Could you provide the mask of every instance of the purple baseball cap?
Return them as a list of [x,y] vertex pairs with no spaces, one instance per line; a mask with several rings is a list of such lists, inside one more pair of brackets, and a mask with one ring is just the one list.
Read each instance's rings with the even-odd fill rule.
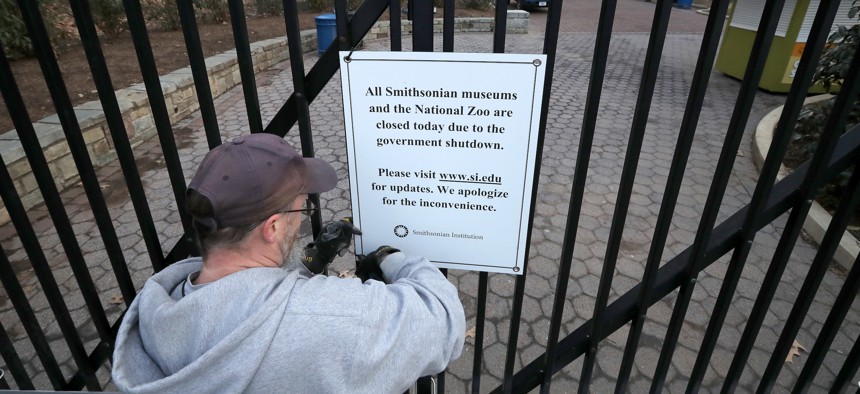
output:
[[220,228],[235,227],[252,224],[285,209],[299,194],[320,193],[333,189],[338,181],[334,167],[320,159],[303,157],[282,138],[268,133],[257,133],[238,137],[215,148],[206,155],[188,187],[209,199],[213,208],[212,218],[193,218],[213,231]]

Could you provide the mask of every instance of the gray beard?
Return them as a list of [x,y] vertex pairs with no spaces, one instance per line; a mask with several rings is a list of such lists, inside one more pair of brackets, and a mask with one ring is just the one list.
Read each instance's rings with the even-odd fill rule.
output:
[[281,267],[289,271],[295,270],[303,267],[301,260],[303,256],[303,251],[294,248],[295,243],[297,238],[297,234],[291,237],[282,244],[281,249],[282,256]]

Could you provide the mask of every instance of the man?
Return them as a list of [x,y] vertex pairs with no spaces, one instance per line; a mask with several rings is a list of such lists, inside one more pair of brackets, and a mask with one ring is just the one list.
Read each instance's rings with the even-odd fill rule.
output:
[[[314,274],[300,263],[293,269],[284,269],[301,224],[307,194],[332,190],[338,181],[334,169],[321,159],[303,158],[280,137],[268,134],[254,134],[233,139],[208,153],[188,187],[188,209],[194,220],[202,256],[179,261],[149,279],[128,310],[117,337],[112,374],[116,386],[126,392],[202,392],[403,393],[418,377],[440,372],[462,352],[465,330],[464,313],[456,290],[427,259],[407,256],[392,248],[382,247],[362,261],[362,271],[380,273],[389,284],[374,280],[344,279]],[[353,229],[344,221],[328,226],[309,251],[307,261],[324,265],[349,243]]]

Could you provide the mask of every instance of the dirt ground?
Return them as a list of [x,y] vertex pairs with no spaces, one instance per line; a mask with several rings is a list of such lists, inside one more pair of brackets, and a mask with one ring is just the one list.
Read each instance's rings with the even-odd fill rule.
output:
[[[97,93],[83,48],[78,41],[62,46],[57,52],[57,57],[69,95],[74,105],[98,99]],[[39,120],[56,112],[37,60],[33,58],[14,60],[11,65],[17,83],[24,99],[31,121]],[[116,36],[100,39],[114,89],[117,90],[143,81],[141,75],[130,33],[124,32]],[[173,31],[150,31],[149,36],[160,75],[188,66],[189,62],[181,30]],[[199,34],[204,55],[208,57],[234,48],[232,28],[229,23],[218,24],[199,24]],[[249,39],[253,42],[286,35],[284,16],[250,17],[247,22]],[[0,133],[11,131],[14,127],[4,102],[0,110]],[[299,14],[300,30],[315,29],[314,17],[323,12]],[[455,13],[458,17],[493,16],[493,10],[484,11],[459,8]],[[388,19],[387,11],[382,19]],[[438,9],[437,15],[441,15],[442,10]]]

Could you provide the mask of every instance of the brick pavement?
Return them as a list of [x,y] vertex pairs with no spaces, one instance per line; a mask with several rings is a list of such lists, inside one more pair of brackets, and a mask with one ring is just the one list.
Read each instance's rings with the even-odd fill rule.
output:
[[[642,0],[617,0],[616,13],[613,24],[613,32],[649,32],[652,24],[655,7],[655,3]],[[596,32],[598,25],[602,1],[598,0],[577,0],[570,2],[565,2],[562,12],[559,31],[563,33],[580,32]],[[684,9],[672,8],[668,31],[676,33],[703,33],[707,17],[696,13],[694,9]],[[529,30],[533,33],[543,33],[546,27],[547,9],[535,9],[530,11]]]
[[[593,42],[592,33],[561,33],[544,151],[516,364],[517,368],[538,356],[544,349],[584,106]],[[621,170],[648,34],[614,35],[591,160],[566,303],[562,336],[575,329],[592,313]],[[669,34],[633,194],[610,302],[640,281],[652,233],[701,36],[697,34]],[[664,256],[668,260],[692,242],[739,85],[738,81],[713,73]],[[784,222],[784,216],[759,232],[703,384],[707,390],[717,390],[729,364]],[[311,106],[316,155],[333,163],[341,179],[336,189],[322,196],[324,219],[349,216],[350,208],[340,91],[337,76]],[[700,274],[666,386],[669,392],[683,391],[726,269],[725,257]],[[802,239],[796,246],[741,382],[742,391],[753,390],[816,249]],[[514,278],[508,275],[490,274],[481,392],[486,392],[500,383],[508,334]],[[134,148],[164,250],[170,249],[182,233],[156,138]],[[64,192],[70,216],[111,320],[118,318],[122,306],[114,303],[119,292],[81,189],[73,188]],[[99,173],[136,287],[140,288],[151,270],[119,170],[115,165]],[[53,228],[43,208],[30,212],[57,279],[68,295],[66,300],[90,350],[97,338]],[[66,372],[73,364],[33,274],[26,269],[27,259],[13,231],[7,226],[0,228],[2,246],[21,272],[19,276]],[[631,379],[631,392],[645,392],[653,372],[674,301],[674,293],[651,307]],[[747,138],[742,145],[722,207],[723,218],[748,202],[757,177]],[[289,65],[283,62],[257,77],[264,122],[271,118],[292,89]],[[833,270],[827,274],[797,340],[811,347],[845,276]],[[613,387],[627,333],[625,326],[600,344],[592,391],[609,392]],[[860,330],[860,303],[855,302],[815,382],[825,386],[833,379]],[[175,125],[185,176],[189,178],[207,150],[199,112]],[[224,139],[243,134],[247,123],[241,89],[235,88],[215,100]],[[26,364],[36,372],[40,365],[7,298],[0,298],[0,320],[6,326]],[[474,340],[469,337],[463,357],[451,365],[446,383],[448,392],[466,392],[470,383]],[[474,325],[478,274],[451,271],[450,280],[459,288],[469,326]],[[508,52],[535,53],[542,47],[542,35],[537,28],[527,35],[508,37]],[[456,51],[489,52],[493,46],[490,34],[458,35]],[[553,392],[575,392],[581,365],[580,359],[555,376]],[[747,130],[749,134],[760,117],[785,98],[762,92],[758,94]],[[803,354],[794,364],[785,364],[777,387],[789,387],[806,361]],[[353,265],[347,256],[335,261],[332,271],[347,270]],[[368,49],[385,49],[386,41],[367,42]],[[44,372],[35,378],[39,387],[48,387]],[[306,57],[308,69],[317,57],[312,54]],[[298,147],[295,130],[287,138]],[[107,382],[107,369],[101,369],[100,377]]]

